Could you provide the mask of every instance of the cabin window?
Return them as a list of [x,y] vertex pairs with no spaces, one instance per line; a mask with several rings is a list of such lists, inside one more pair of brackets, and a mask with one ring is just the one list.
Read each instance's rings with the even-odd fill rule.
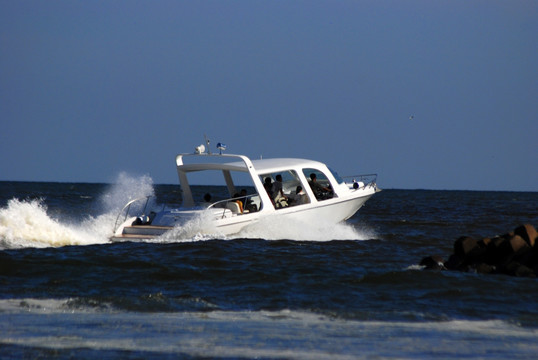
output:
[[307,169],[303,169],[303,172],[308,181],[311,188],[317,200],[326,200],[334,197],[334,191],[329,180],[325,174],[319,170],[306,168]]
[[309,203],[310,201],[298,176],[297,172],[293,170],[288,170],[260,175],[260,178],[264,186],[276,209],[279,209],[287,207]]

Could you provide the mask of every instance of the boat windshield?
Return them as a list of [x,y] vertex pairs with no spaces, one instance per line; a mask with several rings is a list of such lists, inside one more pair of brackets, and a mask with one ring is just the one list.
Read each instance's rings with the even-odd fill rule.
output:
[[339,175],[336,171],[329,167],[329,169],[332,174],[338,183],[340,184],[344,183],[344,181]]

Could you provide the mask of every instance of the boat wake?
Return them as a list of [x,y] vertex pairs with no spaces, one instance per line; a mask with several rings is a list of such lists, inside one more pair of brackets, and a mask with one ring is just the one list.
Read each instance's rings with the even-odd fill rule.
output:
[[[76,220],[51,215],[44,199],[22,200],[14,198],[8,201],[6,207],[0,209],[0,249],[4,249],[57,247],[75,245],[89,245],[110,243],[109,238],[112,234],[117,214],[125,203],[132,199],[154,195],[153,181],[149,176],[133,177],[123,173],[118,176],[116,183],[110,186],[96,201],[97,214],[83,214]],[[308,224],[278,216],[270,216],[248,226],[238,234],[225,236],[215,226],[209,215],[205,214],[155,239],[146,242],[159,243],[193,242],[217,239],[224,240],[243,239],[247,238],[273,240],[321,241],[342,240],[363,240],[376,238],[375,232],[368,230],[360,230],[347,223],[334,224],[326,223]]]
[[223,235],[214,225],[214,221],[208,216],[199,217],[191,220],[181,227],[176,228],[165,234],[155,239],[147,240],[148,242],[163,243],[188,242],[202,241],[219,239],[220,240],[249,239],[280,240],[305,241],[361,240],[365,240],[377,238],[376,234],[370,230],[359,230],[351,225],[344,223],[335,224],[331,223],[319,223],[314,226],[310,224],[298,222],[285,217],[271,216],[262,219],[257,222],[247,226],[237,234],[231,235]]
[[362,230],[360,231],[351,225],[344,223],[340,223],[336,224],[328,222],[319,222],[315,224],[303,222],[291,219],[287,217],[274,216],[270,216],[248,226],[235,236],[239,238],[262,238],[268,240],[278,240],[317,241],[348,240],[365,240],[377,237],[371,230]]

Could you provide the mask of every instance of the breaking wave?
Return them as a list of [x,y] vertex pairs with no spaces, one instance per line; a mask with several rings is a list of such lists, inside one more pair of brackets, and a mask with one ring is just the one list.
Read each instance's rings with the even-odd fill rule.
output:
[[[301,310],[252,311],[156,312],[149,316],[135,312],[127,313],[106,307],[78,306],[76,299],[19,299],[15,300],[0,300],[0,314],[2,318],[18,316],[11,329],[17,336],[1,336],[0,343],[4,346],[20,346],[39,349],[54,349],[54,353],[64,354],[77,349],[89,349],[101,352],[114,351],[175,357],[181,354],[190,358],[223,358],[349,359],[366,358],[425,358],[438,357],[454,359],[459,358],[532,358],[536,353],[537,330],[500,320],[457,320],[429,322],[415,322],[356,320],[342,319]],[[125,331],[136,336],[143,333],[145,341],[134,341],[125,335]],[[48,316],[34,316],[44,314]]]

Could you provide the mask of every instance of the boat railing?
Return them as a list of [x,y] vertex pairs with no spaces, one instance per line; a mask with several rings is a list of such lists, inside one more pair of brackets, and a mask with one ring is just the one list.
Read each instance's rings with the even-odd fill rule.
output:
[[342,179],[344,179],[347,184],[351,184],[353,188],[358,190],[361,189],[365,189],[369,187],[377,188],[376,182],[377,178],[377,174],[360,174],[362,175],[343,176]]
[[[155,198],[154,195],[147,196],[131,200],[125,205],[119,213],[116,219],[114,227],[114,232],[117,230],[119,225],[126,221],[131,213],[131,208],[135,208],[134,204],[138,203],[142,204],[144,200],[145,202],[143,206],[144,207],[136,208],[137,213],[136,215],[144,214],[145,213],[151,198]],[[120,218],[121,218],[124,213],[124,219],[120,223]]]
[[[237,197],[230,198],[218,201],[208,206],[208,209],[222,209],[222,213],[221,218],[226,217],[226,210],[231,210],[233,214],[239,215],[253,211],[253,205],[257,208],[254,211],[258,210],[256,205],[252,199],[259,196],[258,194],[252,194],[250,195],[244,195]],[[233,207],[234,202],[238,207],[236,208]],[[241,205],[238,203],[241,202]]]

